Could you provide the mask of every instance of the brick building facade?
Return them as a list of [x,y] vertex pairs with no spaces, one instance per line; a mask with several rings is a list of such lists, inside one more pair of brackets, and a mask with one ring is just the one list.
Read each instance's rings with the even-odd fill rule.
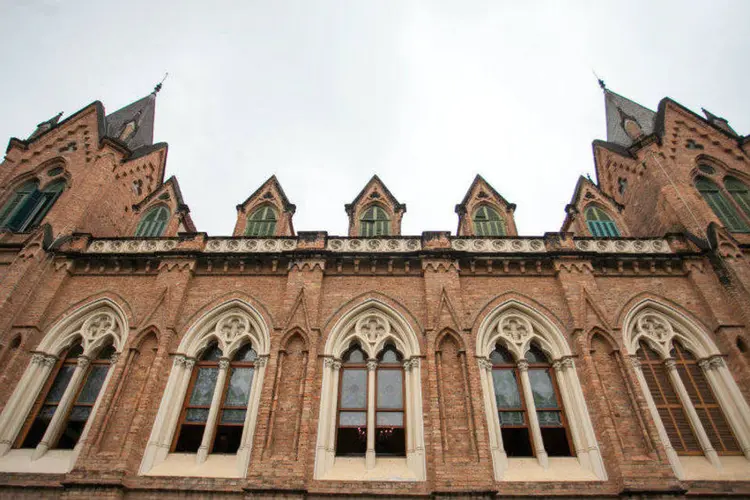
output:
[[236,498],[568,496],[660,498],[750,495],[750,268],[744,256],[750,245],[750,141],[709,111],[702,117],[665,97],[654,112],[606,89],[607,140],[592,143],[598,182],[580,178],[560,230],[533,237],[518,236],[511,204],[478,175],[457,208],[458,231],[400,235],[405,208],[376,176],[345,209],[350,221],[348,237],[293,230],[295,208],[274,176],[240,205],[233,236],[216,237],[196,230],[176,179],[163,180],[168,146],[152,141],[156,92],[108,116],[98,101],[60,122],[59,116],[41,124],[28,140],[10,139],[0,176],[0,498]]

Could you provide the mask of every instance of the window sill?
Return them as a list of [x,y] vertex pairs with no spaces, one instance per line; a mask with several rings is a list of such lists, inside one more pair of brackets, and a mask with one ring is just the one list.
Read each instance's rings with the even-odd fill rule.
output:
[[33,473],[64,474],[71,471],[75,462],[76,453],[72,450],[49,450],[42,456],[36,460],[32,460],[32,456],[35,451],[34,449],[13,449],[0,458],[0,471],[4,472],[23,473]]
[[679,459],[683,469],[685,480],[703,480],[746,481],[750,480],[750,462],[743,456],[720,456],[719,459],[723,468],[717,469],[705,456],[680,456]]
[[503,475],[502,482],[524,481],[543,482],[599,481],[601,480],[591,471],[583,467],[575,457],[550,457],[548,460],[548,468],[546,469],[539,464],[536,458],[508,458],[508,467]]
[[196,463],[196,454],[180,453],[173,453],[168,455],[165,460],[152,468],[143,475],[150,476],[206,477],[221,478],[238,478],[242,477],[237,471],[237,455],[208,455],[205,462],[200,464]]
[[407,458],[377,458],[375,468],[368,470],[365,467],[365,458],[353,457],[336,457],[333,465],[321,479],[335,481],[417,481],[417,476],[407,467]]

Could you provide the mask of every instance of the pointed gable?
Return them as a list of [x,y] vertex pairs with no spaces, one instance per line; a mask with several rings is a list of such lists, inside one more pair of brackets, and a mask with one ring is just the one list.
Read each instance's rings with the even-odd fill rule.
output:
[[481,175],[477,175],[468,190],[461,203],[455,206],[455,210],[459,217],[457,236],[485,236],[485,226],[477,227],[474,220],[477,215],[481,221],[489,212],[482,207],[490,208],[501,218],[501,225],[491,226],[497,228],[502,227],[505,234],[497,234],[516,236],[517,232],[513,214],[516,208],[515,204],[510,203],[495,190]]
[[187,204],[185,203],[176,177],[172,176],[144,198],[133,206],[133,212],[136,216],[133,226],[131,234],[135,234],[140,219],[151,210],[158,206],[165,206],[169,211],[169,220],[162,236],[175,236],[179,232],[193,232],[197,231],[190,215],[190,210]]
[[607,141],[627,148],[640,139],[654,133],[656,117],[655,112],[637,103],[615,93],[605,89],[605,108],[607,127]]
[[560,232],[572,232],[580,236],[593,236],[586,222],[586,211],[590,207],[595,207],[604,212],[610,217],[616,226],[621,236],[630,234],[620,213],[624,207],[605,193],[596,185],[590,179],[580,176],[569,204],[565,207],[566,215]]
[[349,217],[349,236],[401,235],[401,222],[403,215],[406,211],[406,205],[399,202],[382,182],[377,175],[374,175],[352,202],[345,205],[346,212]]
[[106,135],[123,143],[132,151],[145,146],[151,146],[153,142],[156,94],[152,93],[147,96],[124,107],[106,116]]
[[[238,236],[248,235],[253,236],[291,236],[295,235],[292,219],[297,207],[290,202],[275,175],[272,175],[254,192],[241,204],[237,206],[238,216],[233,235]],[[259,220],[268,221],[261,227],[256,224]],[[261,228],[260,234],[254,229]]]

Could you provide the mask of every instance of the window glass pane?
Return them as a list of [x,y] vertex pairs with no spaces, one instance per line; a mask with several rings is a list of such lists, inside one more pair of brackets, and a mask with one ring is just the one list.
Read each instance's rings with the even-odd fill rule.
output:
[[216,344],[211,344],[213,345],[208,346],[200,360],[209,361],[217,361],[221,358],[223,354]]
[[228,424],[244,424],[245,419],[246,415],[246,410],[225,410],[222,412],[221,423]]
[[376,417],[376,426],[404,426],[404,416],[402,412],[377,412]]
[[39,419],[44,420],[51,420],[54,414],[57,407],[58,406],[52,406],[47,405],[43,406],[38,416]]
[[86,379],[86,381],[81,391],[77,400],[78,403],[82,403],[93,404],[96,400],[109,369],[109,365],[93,365]]
[[537,412],[538,420],[540,426],[562,426],[562,417],[561,412],[557,411],[541,411]]
[[499,418],[501,426],[515,425],[513,426],[522,426],[526,424],[525,419],[525,414],[522,412],[499,412]]
[[403,407],[403,375],[400,369],[382,369],[377,371],[377,406],[380,408],[392,408],[397,409]]
[[399,358],[397,353],[392,349],[388,349],[386,350],[385,350],[382,356],[381,363],[397,363],[399,362]]
[[241,362],[254,362],[257,358],[257,354],[249,343],[240,349],[234,356],[234,361]]
[[512,356],[504,347],[498,346],[490,355],[490,359],[493,364],[515,364]]
[[185,420],[188,422],[206,422],[208,416],[209,410],[200,408],[196,409],[197,408],[187,409]]
[[56,403],[60,401],[69,383],[75,369],[75,365],[66,365],[68,364],[62,366],[55,379],[46,399],[46,402],[51,403]]
[[496,369],[492,371],[495,395],[498,409],[509,408],[521,408],[521,398],[518,387],[515,371],[511,369]]
[[367,372],[363,369],[344,369],[342,374],[341,387],[341,408],[362,408],[366,407]]
[[534,401],[537,408],[557,408],[558,406],[551,377],[547,369],[530,369],[528,373],[534,398]]
[[227,389],[225,401],[225,406],[246,406],[248,401],[250,389],[251,388],[254,372],[254,368],[233,368],[231,374],[229,385]]
[[346,412],[342,411],[339,415],[339,426],[366,426],[367,412]]
[[530,363],[541,364],[547,364],[548,362],[546,355],[536,346],[532,345],[525,355],[525,359]]
[[348,356],[343,360],[348,363],[364,363],[365,359],[364,353],[360,349],[356,349],[349,352]]
[[199,368],[189,404],[192,406],[206,406],[210,405],[216,383],[218,372],[218,368],[212,368]]
[[92,407],[88,406],[74,406],[70,413],[69,417],[69,421],[76,422],[86,422],[90,414]]

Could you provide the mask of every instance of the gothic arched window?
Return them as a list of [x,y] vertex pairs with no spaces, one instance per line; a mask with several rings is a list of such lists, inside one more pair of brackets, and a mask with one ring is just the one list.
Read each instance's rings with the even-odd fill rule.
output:
[[141,219],[136,230],[135,236],[140,237],[160,237],[165,230],[170,216],[170,211],[165,205],[159,205],[152,208],[145,213]]
[[0,211],[0,229],[6,229],[16,232],[22,232],[37,226],[51,208],[64,189],[65,185],[65,180],[54,181],[41,190],[38,187],[38,181],[33,180],[25,183],[15,190],[13,194]]
[[389,235],[390,233],[390,220],[385,210],[381,207],[377,205],[372,205],[364,211],[360,219],[360,236],[365,237],[371,237]]
[[506,232],[505,225],[503,220],[495,209],[485,205],[481,205],[474,213],[473,219],[476,236],[505,236]]
[[740,215],[734,206],[726,197],[717,184],[705,177],[697,177],[695,181],[695,185],[698,190],[716,215],[727,229],[731,231],[742,232],[749,231],[750,227],[748,225]]
[[619,231],[615,223],[607,212],[595,206],[589,206],[585,211],[585,219],[590,232],[595,237],[619,237],[620,235]]
[[354,345],[342,358],[342,364],[340,376],[340,394],[338,408],[338,413],[336,447],[336,454],[340,456],[364,456],[367,448],[368,377],[367,372],[366,355],[358,345]]
[[724,180],[725,187],[735,202],[742,210],[746,216],[750,217],[750,191],[746,185],[735,177],[728,176]]
[[381,352],[378,357],[376,380],[375,423],[375,455],[380,456],[406,456],[404,389],[404,378],[402,357],[393,345],[387,345]]
[[245,236],[267,237],[275,235],[277,220],[277,215],[275,209],[267,205],[259,208],[252,213],[247,219],[247,224],[245,230]]

